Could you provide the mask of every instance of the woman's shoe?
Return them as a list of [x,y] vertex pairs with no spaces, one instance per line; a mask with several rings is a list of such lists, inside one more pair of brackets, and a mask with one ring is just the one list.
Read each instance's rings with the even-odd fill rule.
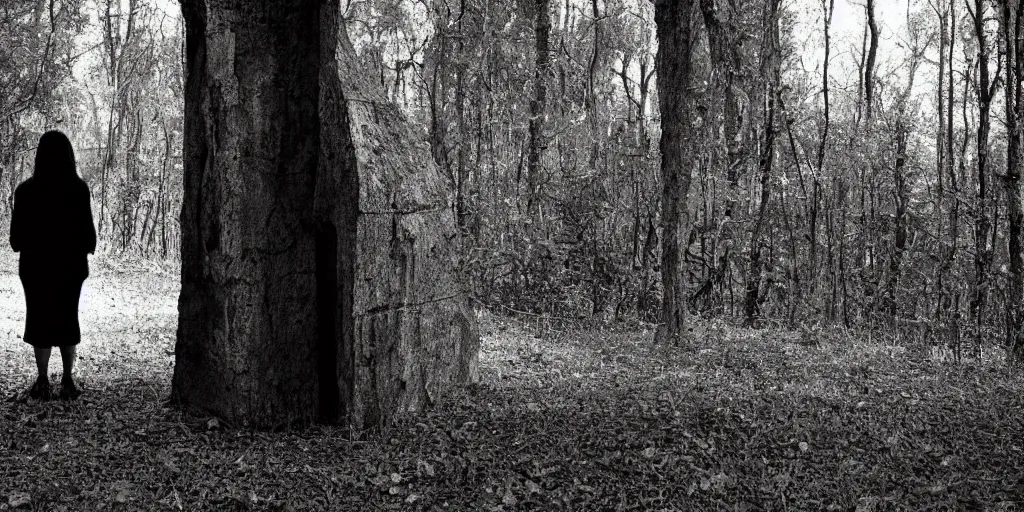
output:
[[41,401],[49,400],[51,396],[51,388],[48,380],[38,379],[29,391],[29,397]]
[[62,400],[76,400],[81,394],[81,390],[76,385],[73,380],[68,378],[69,379],[62,379],[61,388],[59,396]]

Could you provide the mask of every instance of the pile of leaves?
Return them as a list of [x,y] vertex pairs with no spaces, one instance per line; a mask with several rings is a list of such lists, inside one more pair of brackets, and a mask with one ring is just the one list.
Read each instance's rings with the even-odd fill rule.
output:
[[84,336],[79,373],[87,394],[75,402],[25,400],[34,372],[30,350],[18,339],[25,309],[16,275],[0,273],[0,398],[0,510],[774,510],[1017,509],[1024,505],[1024,379],[1002,364],[998,354],[955,364],[928,352],[821,332],[809,337],[777,329],[747,330],[714,323],[698,325],[688,347],[655,346],[652,331],[573,330],[537,332],[514,320],[482,313],[481,383],[464,389],[421,416],[403,418],[375,432],[352,433],[341,428],[320,426],[284,432],[238,430],[216,418],[189,416],[166,405],[172,368],[177,289],[173,272],[107,270],[89,280],[82,308]]

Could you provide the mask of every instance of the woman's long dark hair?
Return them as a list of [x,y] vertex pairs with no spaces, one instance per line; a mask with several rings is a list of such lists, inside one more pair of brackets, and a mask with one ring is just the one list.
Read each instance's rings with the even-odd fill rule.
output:
[[43,180],[55,180],[77,178],[77,173],[74,152],[70,141],[66,135],[59,131],[54,130],[44,133],[40,138],[35,158],[34,177]]

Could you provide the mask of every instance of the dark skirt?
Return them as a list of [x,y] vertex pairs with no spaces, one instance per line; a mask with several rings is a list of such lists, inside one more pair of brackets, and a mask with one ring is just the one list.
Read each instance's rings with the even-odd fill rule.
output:
[[78,316],[79,300],[84,279],[73,278],[55,279],[51,277],[37,277],[26,279],[23,275],[22,282],[26,299],[26,322],[23,340],[35,347],[41,348],[78,345],[81,337]]

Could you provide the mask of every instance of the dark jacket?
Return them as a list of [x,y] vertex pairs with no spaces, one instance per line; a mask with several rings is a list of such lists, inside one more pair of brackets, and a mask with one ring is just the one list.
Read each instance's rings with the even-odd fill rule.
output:
[[24,279],[48,278],[69,279],[85,279],[89,273],[87,254],[95,252],[96,234],[92,216],[89,187],[76,176],[71,178],[41,180],[37,177],[30,178],[17,187],[11,221],[10,241],[13,251],[20,252],[19,275]]

